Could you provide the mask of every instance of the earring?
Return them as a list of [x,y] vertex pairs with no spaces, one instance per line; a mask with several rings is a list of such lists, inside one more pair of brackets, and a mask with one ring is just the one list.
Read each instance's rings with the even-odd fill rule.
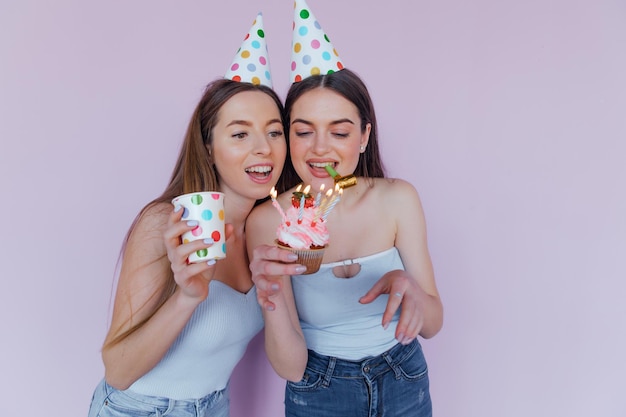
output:
[[360,152],[363,153],[365,149],[365,146],[361,145],[360,148]]

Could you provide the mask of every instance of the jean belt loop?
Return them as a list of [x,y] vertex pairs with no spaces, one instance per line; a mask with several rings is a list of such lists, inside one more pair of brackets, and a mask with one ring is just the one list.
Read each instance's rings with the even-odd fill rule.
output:
[[201,404],[202,399],[196,399],[194,402],[194,411],[196,416],[200,416]]
[[389,353],[390,352],[384,352],[382,355],[385,360],[388,364],[389,366],[394,372],[396,379],[400,379],[401,375],[401,370],[397,363],[395,362],[393,358]]
[[160,417],[162,416],[169,415],[174,409],[176,405],[176,400],[170,398],[168,402],[168,406],[166,410],[163,412],[159,409],[157,409],[156,413],[156,417]]
[[326,388],[330,385],[330,383],[334,370],[336,363],[336,358],[334,357],[329,357],[328,367],[324,376],[322,386]]

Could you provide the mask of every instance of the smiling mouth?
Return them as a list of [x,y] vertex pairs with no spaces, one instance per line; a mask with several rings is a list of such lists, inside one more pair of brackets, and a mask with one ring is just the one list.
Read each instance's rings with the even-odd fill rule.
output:
[[253,176],[258,177],[264,178],[270,175],[273,169],[271,166],[256,166],[254,167],[246,168],[245,171],[248,174]]
[[315,162],[310,162],[312,163],[308,163],[309,166],[316,169],[325,169],[326,166],[330,166],[334,168],[336,165],[336,163],[330,162],[323,162],[319,163]]

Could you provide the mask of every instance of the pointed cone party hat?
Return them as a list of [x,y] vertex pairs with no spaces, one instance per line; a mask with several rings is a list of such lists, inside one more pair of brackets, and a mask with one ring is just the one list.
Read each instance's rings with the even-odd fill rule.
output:
[[263,27],[262,13],[259,13],[256,18],[250,30],[244,39],[231,64],[224,78],[242,82],[248,82],[257,85],[261,84],[272,88],[272,84],[267,45],[265,39],[265,33]]
[[298,82],[312,75],[323,74],[329,74],[343,69],[343,65],[336,51],[317,20],[304,0],[295,0],[295,6],[293,28],[291,73],[290,78],[291,82]]

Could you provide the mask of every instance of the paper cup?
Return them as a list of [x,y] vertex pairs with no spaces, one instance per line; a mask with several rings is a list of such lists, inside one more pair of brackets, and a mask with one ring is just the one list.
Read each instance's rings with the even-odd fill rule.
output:
[[219,192],[212,192],[199,192],[182,195],[177,197],[172,200],[172,204],[175,206],[179,205],[183,207],[182,220],[186,221],[193,220],[198,221],[198,226],[192,230],[183,234],[182,238],[184,243],[202,239],[211,238],[215,241],[211,247],[194,252],[189,256],[188,261],[194,263],[207,261],[213,259],[221,259],[226,257],[225,223],[224,210],[224,194]]

